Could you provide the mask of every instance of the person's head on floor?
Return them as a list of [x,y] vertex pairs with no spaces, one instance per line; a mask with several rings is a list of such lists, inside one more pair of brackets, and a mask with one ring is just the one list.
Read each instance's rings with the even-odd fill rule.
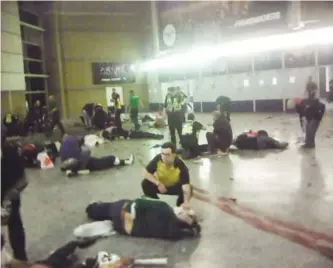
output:
[[190,121],[194,121],[195,120],[195,116],[194,113],[189,113],[187,116],[187,120]]
[[174,143],[170,142],[166,142],[161,146],[161,150],[162,160],[166,165],[172,165],[174,162],[176,155],[176,147]]
[[179,207],[174,207],[173,209],[176,216],[179,220],[186,223],[190,225],[195,224],[193,223],[197,222],[197,217],[193,209],[189,208],[186,208],[181,206]]
[[258,137],[268,137],[269,136],[267,132],[268,131],[263,130],[259,130],[258,133]]

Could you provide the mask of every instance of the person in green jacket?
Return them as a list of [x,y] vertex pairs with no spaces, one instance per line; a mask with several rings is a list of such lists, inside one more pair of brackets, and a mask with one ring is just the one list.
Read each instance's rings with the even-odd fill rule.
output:
[[134,125],[135,130],[139,130],[140,128],[139,120],[138,119],[139,111],[139,107],[140,105],[142,109],[144,107],[142,102],[139,97],[139,96],[136,95],[132,89],[130,92],[128,111],[129,110],[131,120]]
[[119,233],[137,237],[158,238],[176,240],[186,237],[195,237],[200,234],[201,228],[196,219],[194,212],[186,207],[171,208],[166,202],[146,197],[142,197],[132,200],[125,199],[114,202],[96,202],[87,206],[86,211],[88,218],[97,221],[111,220],[115,231]]

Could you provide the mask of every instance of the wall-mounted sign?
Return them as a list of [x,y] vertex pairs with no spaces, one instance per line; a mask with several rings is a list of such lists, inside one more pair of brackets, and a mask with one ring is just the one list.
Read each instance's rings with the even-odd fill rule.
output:
[[93,84],[97,85],[98,84],[108,84],[129,83],[134,83],[136,79],[136,76],[135,65],[127,63],[114,63],[110,62],[112,63],[92,63]]
[[285,67],[288,68],[308,67],[316,65],[315,64],[315,49],[310,47],[308,48],[293,50],[292,50],[285,52],[284,57]]
[[[273,32],[275,28],[287,27],[287,17],[288,1],[191,1],[158,1],[157,5],[159,20],[160,49],[164,50],[172,48],[187,48],[196,43],[209,42],[218,42],[223,41],[231,36],[241,36],[252,31],[257,32],[264,29]],[[173,33],[177,32],[177,35],[173,34],[166,34],[169,30]]]
[[255,55],[254,56],[254,69],[255,71],[259,71],[277,69],[281,69],[282,67],[282,52],[280,51],[274,51],[270,52],[261,52]]

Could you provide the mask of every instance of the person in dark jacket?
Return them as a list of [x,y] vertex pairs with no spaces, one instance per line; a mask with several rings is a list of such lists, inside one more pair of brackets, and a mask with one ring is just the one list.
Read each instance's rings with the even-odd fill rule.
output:
[[312,97],[309,99],[305,99],[300,102],[300,103],[296,105],[296,111],[298,112],[300,119],[305,118],[306,121],[305,126],[305,144],[301,147],[307,149],[315,148],[315,136],[323,116],[325,112],[325,104],[324,104],[317,99],[316,99]]
[[93,103],[88,103],[84,105],[82,109],[82,115],[84,122],[84,124],[87,129],[91,129],[92,127],[92,120],[94,113],[94,108],[95,104]]
[[112,141],[118,138],[122,137],[125,139],[153,139],[160,140],[164,138],[164,135],[160,134],[152,133],[138,130],[136,131],[130,131],[122,129],[119,130],[116,126],[110,126],[101,132],[101,136],[105,139]]
[[287,142],[280,142],[270,137],[266,131],[264,130],[254,131],[250,130],[243,133],[237,136],[237,137],[233,143],[238,149],[247,150],[253,150],[274,149],[283,149],[287,148],[288,144]]
[[1,221],[2,225],[7,225],[8,227],[9,240],[13,251],[14,258],[24,262],[28,260],[25,245],[25,233],[22,222],[20,211],[21,201],[20,196],[20,192],[24,190],[28,183],[25,176],[25,170],[23,161],[19,147],[15,144],[6,143],[6,127],[2,124],[1,133],[1,208],[8,212],[4,216],[1,212]]
[[308,79],[308,81],[306,85],[306,91],[308,99],[314,99],[316,98],[317,90],[318,92],[318,87],[317,85],[313,80],[312,76],[309,76]]
[[209,149],[211,153],[223,154],[227,154],[229,148],[232,143],[233,135],[232,129],[228,119],[226,118],[225,114],[220,112],[221,111],[215,111],[213,114],[214,119],[213,128],[213,132],[208,132],[206,133],[206,137]]
[[53,131],[55,126],[58,126],[62,136],[65,134],[65,130],[60,117],[60,112],[57,105],[57,102],[54,96],[50,94],[49,99],[49,107],[51,118],[51,123],[48,135],[52,135]]
[[144,197],[133,200],[124,199],[114,202],[96,202],[89,205],[86,209],[87,216],[91,219],[97,221],[112,220],[114,229],[119,233],[137,237],[154,238],[158,238],[176,240],[186,237],[194,237],[199,235],[201,230],[200,226],[197,222],[195,215],[184,213],[176,214],[173,208],[163,201]]
[[94,114],[92,120],[93,125],[98,129],[102,130],[103,129],[104,129],[112,124],[111,119],[106,111],[104,110],[102,105],[100,104],[96,104],[94,110]]

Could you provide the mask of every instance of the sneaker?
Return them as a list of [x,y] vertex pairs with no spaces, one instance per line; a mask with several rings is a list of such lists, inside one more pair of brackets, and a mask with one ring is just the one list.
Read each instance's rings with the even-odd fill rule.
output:
[[134,155],[132,154],[128,157],[130,158],[125,159],[124,163],[125,161],[125,165],[132,165],[134,161]]
[[305,144],[300,147],[303,149],[314,149],[315,147],[315,145],[311,145]]
[[66,172],[66,176],[70,178],[73,177],[77,176],[78,174],[70,170],[67,170]]
[[80,175],[85,175],[90,174],[90,170],[86,169],[82,170],[79,170],[78,173]]

